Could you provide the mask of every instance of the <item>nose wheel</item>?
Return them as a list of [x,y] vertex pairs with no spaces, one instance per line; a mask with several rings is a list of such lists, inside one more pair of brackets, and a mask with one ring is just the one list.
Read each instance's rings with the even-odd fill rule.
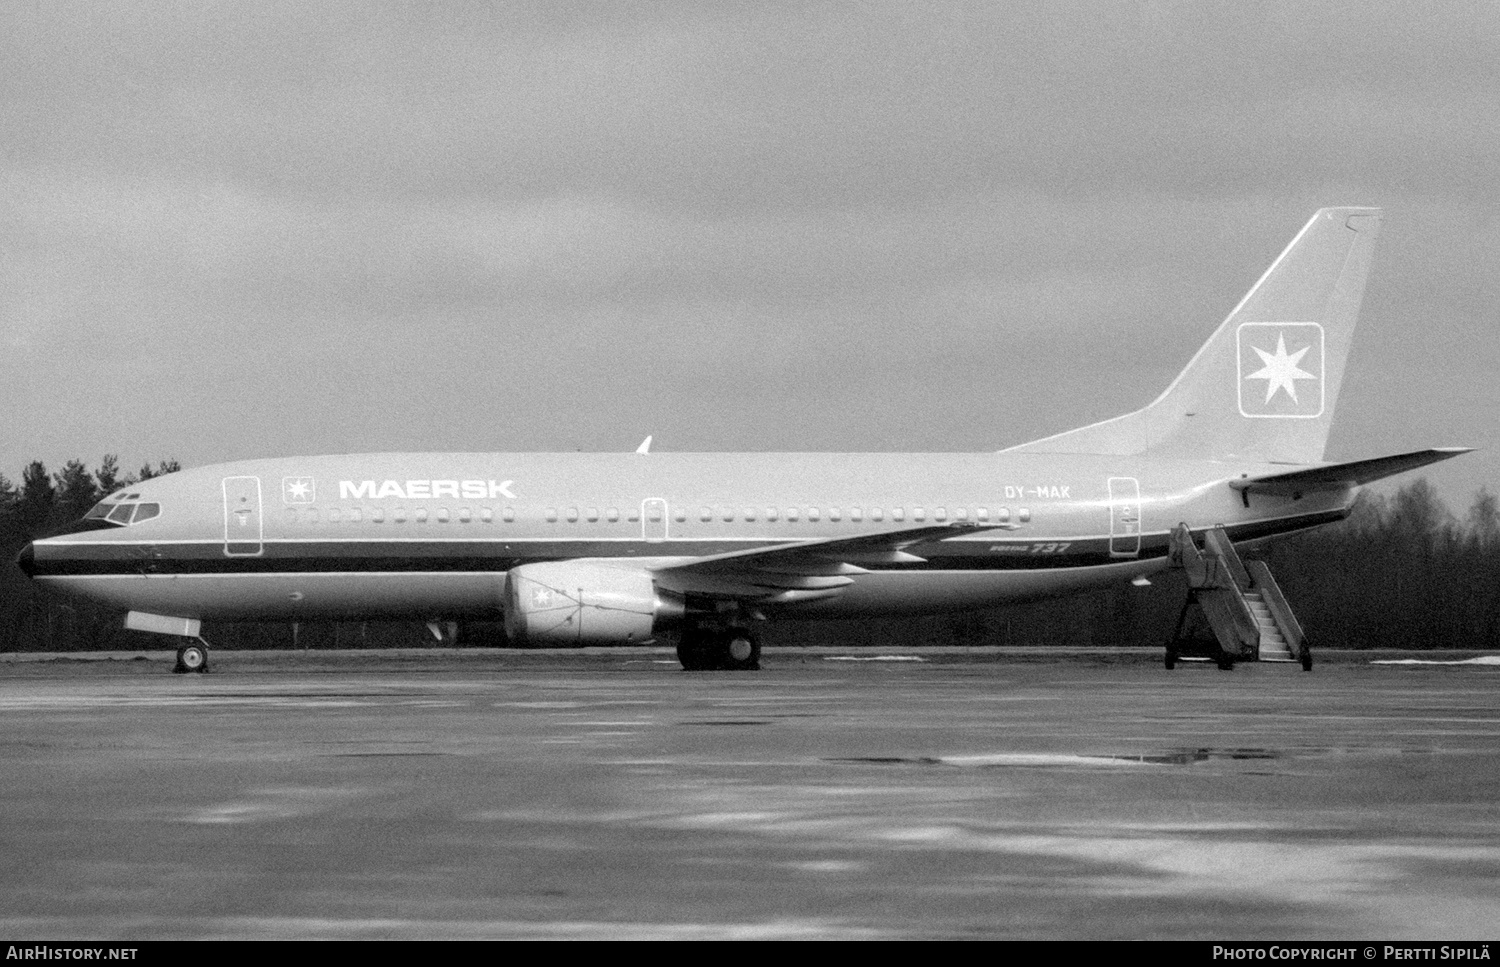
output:
[[173,670],[176,674],[195,673],[202,673],[208,671],[208,647],[200,640],[190,641],[181,646],[177,651],[176,664]]

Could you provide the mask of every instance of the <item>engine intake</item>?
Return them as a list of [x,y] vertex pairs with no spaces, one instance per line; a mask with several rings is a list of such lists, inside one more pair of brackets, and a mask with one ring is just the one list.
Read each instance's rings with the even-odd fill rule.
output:
[[650,574],[640,568],[588,561],[524,564],[508,572],[504,594],[504,614],[507,637],[515,644],[570,646],[639,644],[652,638],[658,631],[684,617],[684,602],[672,593],[657,588]]

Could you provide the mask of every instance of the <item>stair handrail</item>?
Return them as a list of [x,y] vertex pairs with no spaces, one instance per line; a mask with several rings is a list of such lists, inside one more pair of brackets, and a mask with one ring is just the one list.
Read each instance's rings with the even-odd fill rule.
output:
[[1209,572],[1208,565],[1193,539],[1191,531],[1186,522],[1181,522],[1170,533],[1168,554],[1170,566],[1184,568],[1190,587],[1199,588],[1208,586]]
[[1206,530],[1204,535],[1205,550],[1210,558],[1217,558],[1228,571],[1228,576],[1240,590],[1248,590],[1253,585],[1242,561],[1222,525]]
[[1273,577],[1268,566],[1263,561],[1253,560],[1247,563],[1255,588],[1259,592],[1287,641],[1288,646],[1293,656],[1300,656],[1303,650],[1305,637],[1302,627]]

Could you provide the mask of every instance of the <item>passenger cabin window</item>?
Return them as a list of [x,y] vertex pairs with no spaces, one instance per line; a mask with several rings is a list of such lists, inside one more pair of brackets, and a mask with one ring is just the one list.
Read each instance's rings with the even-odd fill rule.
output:
[[905,509],[902,507],[893,508],[892,515],[892,521],[904,521],[905,517]]
[[449,522],[449,510],[445,507],[443,508],[439,508],[437,512],[437,522],[441,523],[445,523]]
[[423,523],[427,522],[430,514],[426,508],[421,508],[415,511],[415,518],[416,522]]
[[351,523],[359,523],[362,519],[362,509],[357,507],[349,509],[349,519]]
[[556,522],[559,517],[555,508],[547,508],[545,512],[545,518],[547,522]]
[[924,508],[920,507],[913,508],[913,520],[920,522],[925,520],[926,516]]
[[710,522],[712,519],[712,510],[707,507],[702,507],[700,510],[700,521],[705,522]]
[[492,523],[494,517],[492,508],[486,507],[481,510],[481,520],[485,523]]
[[790,522],[796,522],[799,518],[799,509],[795,507],[789,507],[786,511],[786,519]]
[[1018,518],[1021,523],[1028,523],[1031,519],[1031,513],[1029,509],[1025,508],[1020,508],[1018,512]]
[[459,521],[462,523],[469,523],[472,519],[471,509],[466,507],[459,510]]
[[370,519],[372,523],[384,523],[384,508],[372,508]]
[[515,509],[511,506],[504,506],[502,513],[502,517],[505,522],[513,522],[515,519]]
[[[618,509],[614,507],[609,507],[606,514],[608,522],[617,522],[619,519],[619,513]],[[507,508],[507,512],[509,512],[509,508]],[[507,521],[511,518],[507,517]]]
[[575,507],[569,507],[566,516],[569,523],[576,523],[579,519],[579,510]]

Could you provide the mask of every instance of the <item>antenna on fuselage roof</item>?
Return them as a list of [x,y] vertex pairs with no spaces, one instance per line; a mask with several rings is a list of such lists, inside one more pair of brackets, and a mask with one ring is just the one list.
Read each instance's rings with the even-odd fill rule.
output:
[[634,453],[641,454],[648,454],[653,439],[653,435],[648,435],[636,449]]

